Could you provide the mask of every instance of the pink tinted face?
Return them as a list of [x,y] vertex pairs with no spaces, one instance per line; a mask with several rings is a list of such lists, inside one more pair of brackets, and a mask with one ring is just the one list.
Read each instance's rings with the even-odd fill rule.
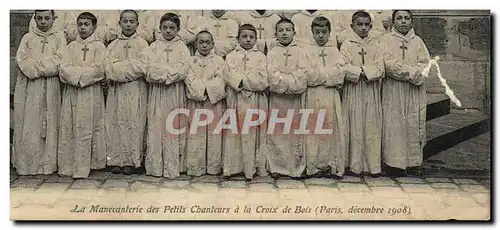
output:
[[39,29],[44,32],[48,31],[52,27],[55,20],[55,18],[52,12],[49,10],[50,11],[36,12],[34,18],[38,29]]
[[78,33],[82,39],[86,39],[87,38],[93,34],[96,28],[96,27],[92,22],[90,19],[78,19],[77,22]]
[[394,21],[394,28],[398,31],[403,34],[407,34],[412,27],[412,18],[409,12],[405,11],[399,11],[395,14]]

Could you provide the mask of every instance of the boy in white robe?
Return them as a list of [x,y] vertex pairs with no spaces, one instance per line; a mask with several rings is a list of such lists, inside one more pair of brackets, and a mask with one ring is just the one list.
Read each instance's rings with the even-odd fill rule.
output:
[[190,119],[189,123],[186,146],[186,165],[187,175],[198,176],[205,174],[210,174],[215,175],[220,173],[222,169],[222,150],[223,142],[222,133],[214,133],[218,121],[224,110],[226,93],[223,72],[225,65],[224,60],[219,56],[215,54],[213,49],[214,45],[212,34],[207,31],[200,31],[196,37],[196,47],[197,51],[195,55],[189,58],[189,64],[190,68],[185,80],[188,102],[188,107],[190,110],[190,118],[198,109],[206,109],[211,111],[214,115],[213,121],[207,126],[198,126],[199,120]]
[[250,10],[246,11],[242,11],[239,15],[241,24],[251,24],[256,28],[257,32],[257,39],[256,48],[263,53],[266,54],[270,47],[274,47],[276,42],[275,27],[276,23],[280,20],[280,17],[272,11],[268,10]]
[[[68,10],[54,10],[54,22],[51,30],[55,32],[63,32],[64,35],[67,41],[67,42],[72,41],[71,38],[75,39],[76,37],[70,35],[70,24],[73,23],[72,19],[75,19],[72,12]],[[35,14],[34,14],[29,23],[29,32],[33,32],[37,27],[37,23],[35,18]]]
[[[138,10],[136,11],[139,16],[138,21],[138,25],[136,30],[139,36],[145,40],[148,44],[152,43],[155,39],[154,35],[155,29],[156,12],[149,10]],[[120,19],[121,11],[115,11],[117,10],[108,12],[107,21],[106,38],[106,42],[110,42],[116,39],[121,33]]]
[[314,116],[309,117],[311,126],[309,130],[316,130],[318,120],[317,119],[321,109],[325,111],[325,117],[322,123],[318,125],[324,129],[331,129],[331,133],[313,133],[307,136],[307,153],[306,157],[307,167],[307,175],[322,174],[332,174],[338,176],[342,176],[345,169],[345,141],[344,136],[345,130],[342,117],[342,113],[339,89],[342,87],[344,80],[344,73],[343,68],[347,63],[336,46],[336,42],[329,39],[332,27],[331,23],[327,18],[320,16],[313,20],[311,26],[311,31],[315,40],[315,44],[311,44],[308,48],[308,55],[307,59],[309,63],[306,71],[308,87],[306,93],[306,108],[314,111]]
[[239,46],[226,57],[227,69],[227,73],[224,74],[226,83],[229,87],[227,100],[227,108],[236,111],[238,132],[234,134],[229,130],[224,133],[223,176],[229,176],[244,172],[246,179],[252,179],[257,170],[265,173],[265,125],[259,126],[243,131],[245,116],[251,112],[247,109],[261,109],[267,112],[267,97],[263,91],[268,85],[266,56],[258,50],[255,44],[257,43],[257,30],[252,24],[244,24],[239,28],[238,36]]
[[58,76],[58,69],[59,61],[55,51],[66,45],[66,39],[63,32],[54,30],[53,24],[55,15],[53,10],[35,10],[35,17],[36,27],[30,32],[23,36],[16,54],[16,61],[20,70],[16,82],[14,97],[14,129],[12,163],[19,175],[51,174],[57,170],[57,146],[59,126],[59,118],[61,106],[61,97],[60,84]]
[[413,17],[410,10],[395,10],[392,17],[394,27],[390,34],[385,35],[383,38],[387,51],[385,64],[387,77],[383,81],[382,101],[383,111],[383,155],[384,163],[394,169],[388,168],[389,173],[399,175],[404,175],[404,170],[408,170],[409,173],[419,175],[423,172],[421,166],[423,159],[423,148],[426,142],[426,132],[425,128],[426,118],[426,99],[425,78],[422,72],[424,68],[428,65],[430,58],[427,48],[421,38],[416,35],[412,26]]
[[[190,55],[189,51],[187,47],[178,35],[180,28],[180,18],[175,14],[171,13],[167,13],[160,19],[160,28],[163,35],[150,45],[154,57],[149,66],[146,80],[149,84],[147,135],[147,153],[145,161],[146,174],[156,176],[163,176],[169,178],[178,177],[184,166],[185,152],[185,134],[177,135],[169,132],[167,128],[167,117],[173,110],[186,108],[186,99],[184,81],[189,67],[187,62]],[[184,117],[180,115],[173,121],[176,128],[184,128],[187,124]]]
[[181,39],[186,45],[191,45],[195,40],[195,32],[197,24],[199,24],[198,19],[197,12],[188,10],[154,10],[154,35],[155,39],[161,39],[162,35],[160,27],[160,21],[163,15],[167,13],[174,13],[179,17],[180,21],[180,29],[178,35]]
[[[314,43],[314,39],[312,35],[310,26],[314,18],[321,16],[325,17],[329,20],[332,25],[335,25],[335,20],[334,11],[320,10],[302,10],[301,12],[294,14],[291,20],[295,25],[296,31],[296,40],[304,47]],[[335,46],[337,39],[337,31],[331,31],[329,40],[333,42],[335,41]]]
[[103,92],[100,81],[104,79],[104,62],[107,57],[108,52],[104,44],[94,36],[98,20],[94,15],[88,12],[84,12],[78,16],[76,24],[78,28],[79,37],[67,46],[60,49],[61,61],[59,70],[61,82],[66,84],[63,91],[58,150],[58,158],[59,174],[76,178],[84,178],[88,177],[91,169],[101,169],[106,167],[106,150],[104,113],[105,109]]
[[[270,50],[267,56],[270,95],[269,104],[270,111],[274,110],[278,111],[278,118],[282,118],[287,117],[289,109],[293,110],[293,122],[289,134],[284,131],[284,124],[280,123],[273,124],[274,120],[269,117],[267,141],[268,149],[267,159],[270,171],[274,177],[282,175],[293,177],[301,177],[306,167],[306,143],[304,135],[293,133],[300,127],[295,127],[300,117],[299,110],[305,108],[305,98],[303,94],[307,88],[307,78],[305,74],[307,63],[305,50],[296,43],[294,36],[295,34],[294,25],[289,19],[281,19],[276,26],[276,33],[278,44]],[[271,125],[275,125],[274,132],[270,133],[269,130]]]
[[[370,16],[372,19],[372,28],[370,31],[372,37],[379,37],[385,34],[390,32],[391,22],[391,18],[390,11],[384,10],[363,10],[370,14]],[[345,29],[340,32],[337,37],[339,45],[341,44],[346,40],[348,36],[352,36],[356,33],[352,33],[352,29],[349,27],[345,27]],[[354,12],[350,11],[343,11],[346,13],[350,13],[349,18],[351,17]],[[350,19],[349,19],[348,23],[350,24]]]
[[79,35],[77,22],[77,18],[84,12],[88,12],[94,15],[97,19],[97,25],[96,29],[93,33],[93,37],[94,37],[104,43],[107,43],[106,34],[108,28],[106,24],[107,20],[107,16],[114,11],[100,10],[93,10],[89,11],[83,10],[77,10],[73,11],[68,11],[68,19],[70,20],[68,23],[68,30],[67,30],[70,42],[78,39]]
[[345,83],[343,87],[342,104],[344,123],[346,127],[347,153],[350,171],[356,174],[365,173],[370,173],[377,176],[381,171],[381,151],[382,113],[380,93],[381,79],[384,75],[383,55],[384,51],[383,47],[377,39],[371,36],[371,19],[369,14],[364,11],[359,11],[353,14],[351,27],[354,34],[350,35],[346,41],[341,45],[341,52],[345,57],[348,64],[345,68],[346,72]]
[[116,40],[114,40],[108,47],[109,53],[109,60],[105,66],[106,79],[110,82],[106,104],[106,115],[105,119],[106,123],[107,143],[107,165],[112,167],[112,172],[116,174],[119,173],[129,174],[133,173],[134,169],[141,166],[143,148],[147,113],[147,85],[144,79],[151,52],[147,42],[137,34],[138,16],[136,12],[132,10],[126,10],[121,13],[120,22],[121,32]]
[[237,40],[238,26],[237,22],[233,18],[235,17],[225,11],[227,10],[212,10],[211,14],[199,19],[198,24],[197,32],[205,30],[210,32],[214,37],[214,46],[215,54],[225,58],[226,55],[232,51],[233,51],[237,44]]

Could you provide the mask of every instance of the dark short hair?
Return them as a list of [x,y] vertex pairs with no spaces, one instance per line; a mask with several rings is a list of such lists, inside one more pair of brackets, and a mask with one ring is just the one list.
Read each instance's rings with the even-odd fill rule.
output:
[[160,24],[159,26],[160,28],[163,23],[163,22],[168,21],[172,22],[176,24],[179,29],[180,27],[180,19],[178,15],[173,13],[170,13],[170,12],[163,15],[160,20]]
[[80,16],[77,17],[77,21],[81,19],[86,19],[91,20],[92,24],[95,25],[97,24],[97,19],[95,15],[89,12],[84,12],[78,15]]
[[317,17],[312,21],[311,26],[311,30],[316,26],[323,27],[327,27],[330,32],[331,30],[331,24],[329,20],[325,17],[321,16],[319,17]]
[[277,29],[278,25],[286,23],[292,24],[293,25],[293,29],[295,32],[295,27],[294,23],[290,20],[285,18],[280,19],[276,24],[275,27],[275,31],[277,31]]
[[198,32],[196,36],[196,40],[195,41],[197,42],[199,38],[200,35],[203,34],[209,34],[211,38],[212,42],[214,40],[213,36],[210,32],[206,30],[201,30],[203,31]]
[[55,16],[55,10],[43,9],[38,9],[34,11],[36,15],[37,12],[43,12],[50,11],[53,17]]
[[137,21],[139,17],[137,12],[135,10],[127,9],[128,10],[123,10],[120,14],[120,20],[121,20],[124,13],[131,13],[135,14]]
[[396,13],[400,11],[405,11],[409,13],[411,18],[413,19],[413,15],[411,11],[409,10],[401,9],[397,9],[399,10],[393,10],[392,15],[392,22],[396,21],[395,20]]
[[239,37],[242,31],[245,30],[249,30],[254,32],[256,36],[257,32],[255,26],[254,26],[250,24],[244,24],[240,26],[238,32],[238,37]]
[[352,23],[354,23],[357,18],[369,18],[371,23],[372,21],[372,19],[369,13],[365,11],[361,10],[356,12],[355,12],[352,17]]

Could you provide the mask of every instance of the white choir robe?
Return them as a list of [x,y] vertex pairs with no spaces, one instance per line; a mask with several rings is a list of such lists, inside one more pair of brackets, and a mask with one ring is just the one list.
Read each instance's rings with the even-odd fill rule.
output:
[[[211,10],[189,10],[189,11],[192,16],[197,18],[198,17],[203,17],[207,14],[209,14]],[[184,12],[187,10],[183,10]]]
[[160,27],[160,22],[163,15],[167,13],[174,13],[179,17],[180,21],[180,29],[178,34],[184,43],[188,45],[194,42],[196,37],[194,32],[198,23],[197,17],[198,12],[194,10],[154,10],[154,21],[153,19],[154,25],[154,36],[157,41],[161,36],[162,38]]
[[147,42],[136,33],[131,36],[126,38],[122,33],[108,47],[110,55],[105,68],[106,79],[110,82],[106,103],[106,112],[105,116],[107,139],[107,165],[120,167],[129,166],[140,167],[141,164],[147,113],[147,84],[144,79],[151,52]]
[[303,10],[295,15],[290,19],[294,24],[296,33],[295,38],[300,45],[305,47],[315,42],[311,29],[311,25],[314,19],[320,16],[326,17],[330,22],[332,26],[332,31],[330,31],[330,35],[329,40],[337,42],[337,31],[334,29],[336,24],[335,18],[336,18],[334,11],[322,10],[318,10],[311,14],[311,13],[305,10]]
[[[362,172],[377,174],[381,172],[381,146],[382,124],[381,85],[381,79],[384,75],[384,50],[378,40],[370,35],[365,39],[352,35],[342,44],[341,51],[349,65],[345,67],[346,72],[345,81],[342,98],[342,106],[344,121],[346,127],[347,153],[350,171],[358,174]],[[363,69],[367,79],[361,78],[360,74]]]
[[366,12],[370,13],[370,15],[372,19],[372,27],[371,31],[374,32],[379,33],[381,36],[390,32],[390,28],[389,27],[391,23],[392,19],[392,11],[388,10],[369,10]]
[[[389,33],[390,29],[387,29],[386,26],[390,26],[391,18],[392,17],[391,12],[393,11],[385,10],[366,10],[370,15],[372,22],[372,28],[370,31],[372,37],[376,37],[380,38],[380,36]],[[343,28],[342,32],[339,32],[338,37],[338,43],[341,44],[350,36],[356,35],[350,26],[352,23],[352,15],[357,11],[344,11],[345,24],[343,22]]]
[[61,102],[61,93],[58,72],[59,59],[56,53],[58,49],[66,45],[66,40],[63,33],[51,29],[44,33],[35,27],[32,32],[25,34],[21,40],[16,55],[16,61],[20,71],[17,77],[14,95],[14,129],[12,163],[19,175],[51,174],[57,170],[57,148]]
[[[53,25],[51,29],[55,32],[60,32],[61,30],[64,34],[67,41],[72,41],[71,38],[70,33],[69,35],[70,24],[73,18],[72,15],[72,11],[68,10],[54,10],[55,18]],[[29,32],[33,32],[35,29],[38,30],[35,19],[34,20],[35,14],[34,12],[29,23]]]
[[341,44],[340,40],[343,33],[351,28],[352,14],[356,11],[346,10],[333,10],[335,11],[331,11],[333,15],[333,21],[332,27],[336,29],[335,30],[337,34],[337,42]]
[[190,132],[191,127],[200,121],[191,119],[197,109],[207,109],[214,113],[214,120],[206,126],[202,126],[190,133],[187,134],[186,151],[186,165],[187,175],[198,176],[205,174],[211,174],[215,175],[220,173],[222,169],[222,150],[223,142],[222,133],[214,133],[216,126],[224,111],[225,107],[226,87],[223,74],[225,66],[225,61],[219,56],[214,54],[213,50],[207,56],[203,56],[197,52],[195,55],[189,58],[189,70],[185,80],[187,96],[188,100],[187,104],[190,111],[190,118],[186,132]]
[[[270,93],[269,106],[270,112],[274,109],[278,110],[278,118],[282,118],[286,117],[289,109],[293,110],[294,121],[289,133],[285,133],[283,127],[283,123],[279,123],[275,125],[274,132],[268,133],[267,138],[268,151],[267,158],[270,172],[293,177],[300,177],[304,171],[306,166],[306,143],[305,136],[300,134],[294,134],[295,130],[299,128],[297,124],[300,118],[299,110],[305,108],[305,95],[303,94],[307,88],[307,78],[305,74],[305,70],[307,63],[305,50],[294,40],[286,47],[280,44],[270,50],[267,56],[269,83],[269,89]],[[270,126],[272,121],[269,118],[268,127]]]
[[352,36],[353,32],[351,26],[352,22],[352,18],[353,14],[358,10],[337,10],[336,16],[335,18],[336,20],[335,25],[337,33],[337,38],[338,46],[342,46],[340,45],[346,40],[348,36]]
[[[223,14],[225,15],[229,18],[230,18],[237,22],[238,28],[241,24],[242,26],[242,21],[246,15],[248,10],[225,10],[227,11]],[[209,12],[205,11],[204,15],[208,15],[212,14],[213,16],[211,9]],[[204,17],[203,15],[202,17]]]
[[84,178],[88,177],[91,169],[101,169],[106,167],[106,153],[105,126],[104,115],[105,107],[103,91],[100,81],[105,79],[104,70],[104,63],[107,58],[108,51],[103,43],[93,35],[84,40],[79,37],[66,47],[61,48],[59,52],[61,56],[60,73],[60,81],[66,84],[63,91],[60,125],[58,151],[58,172],[60,175],[71,176],[75,178]]
[[209,31],[212,35],[214,39],[214,46],[215,54],[224,57],[232,51],[234,50],[237,44],[238,26],[237,22],[233,19],[233,15],[226,13],[217,19],[212,13],[204,17],[198,19],[198,26],[194,34],[196,34],[201,31],[205,30]]
[[251,24],[256,28],[257,32],[257,40],[256,45],[258,49],[264,54],[267,46],[268,51],[270,47],[274,47],[276,43],[275,27],[277,23],[280,19],[280,17],[272,11],[267,10],[262,15],[255,10],[247,10],[249,11],[244,11],[240,13],[240,25],[247,24]]
[[383,142],[382,146],[384,162],[390,166],[402,169],[408,167],[421,166],[423,158],[423,148],[426,142],[426,95],[425,78],[422,74],[422,70],[427,66],[430,60],[429,52],[421,38],[416,35],[412,28],[407,35],[403,35],[393,29],[391,33],[384,36],[382,40],[387,49],[385,65],[387,77],[383,81],[382,101],[383,113]]
[[223,175],[228,176],[244,172],[246,178],[252,179],[254,174],[258,171],[261,176],[266,175],[266,147],[265,140],[266,128],[265,124],[249,128],[246,133],[242,133],[245,117],[249,109],[261,109],[267,113],[268,107],[268,99],[264,91],[268,85],[266,56],[258,50],[256,46],[249,50],[245,50],[240,45],[235,50],[226,56],[227,67],[225,75],[225,81],[228,86],[227,109],[231,109],[236,110],[236,115],[237,133],[234,133],[230,130],[225,131],[224,135],[223,160]]
[[[185,134],[178,134],[169,133],[167,129],[167,116],[176,109],[182,109],[186,108],[186,99],[184,82],[188,69],[188,60],[190,53],[188,49],[179,36],[169,41],[163,38],[152,43],[150,47],[153,53],[153,58],[149,65],[146,80],[149,84],[148,112],[147,133],[147,153],[145,161],[146,174],[156,176],[163,176],[169,178],[178,177],[183,170],[185,163]],[[172,122],[175,128],[182,128],[187,126],[187,121],[184,116],[178,115]]]
[[[139,24],[136,30],[140,37],[144,39],[148,43],[152,43],[155,39],[154,35],[155,27],[155,20],[156,12],[149,10],[137,10],[138,16],[139,16],[138,20]],[[119,25],[121,10],[116,10],[112,11],[108,11],[107,14],[108,14],[106,19],[107,23],[106,36],[106,42],[110,42],[116,39],[122,32],[120,25]]]
[[[232,19],[236,21],[238,25],[241,25],[241,16],[245,14],[243,13],[247,10],[226,10],[225,14],[227,17]],[[182,10],[182,12],[189,12],[191,16],[196,18],[197,21],[199,19],[197,18],[202,18],[209,15],[212,15],[212,10]]]
[[283,18],[291,20],[292,17],[296,14],[302,11],[300,10],[275,10],[276,14],[282,18]]
[[[337,47],[333,42],[329,42],[323,46],[319,46],[315,43],[308,47],[308,65],[306,71],[308,87],[306,93],[306,108],[314,110],[314,116],[309,117],[309,125],[308,130],[313,133],[307,135],[307,152],[306,159],[307,165],[306,169],[308,175],[312,175],[321,171],[324,171],[330,167],[330,172],[335,175],[342,176],[345,170],[345,129],[343,121],[341,103],[339,90],[343,84],[344,80],[344,69],[346,62]],[[332,134],[318,134],[314,133],[318,124],[317,118],[321,109],[326,111],[324,121],[318,126],[324,129],[332,129]]]

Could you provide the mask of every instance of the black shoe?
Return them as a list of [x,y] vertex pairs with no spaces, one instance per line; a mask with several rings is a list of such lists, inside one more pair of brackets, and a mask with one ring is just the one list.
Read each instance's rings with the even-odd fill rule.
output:
[[360,177],[361,175],[361,173],[357,174],[359,173],[355,173],[349,170],[347,172],[346,170],[344,174],[345,176]]
[[424,172],[423,167],[419,166],[415,166],[417,167],[410,167],[407,169],[408,173],[408,174],[416,176],[422,176]]
[[272,173],[269,175],[273,178],[278,179],[280,178],[280,174],[276,173]]
[[123,174],[128,175],[130,175],[134,172],[134,168],[131,166],[125,166],[123,170]]
[[116,166],[114,166],[113,168],[112,166],[111,172],[114,174],[118,174],[122,173],[122,169],[120,167]]
[[385,165],[384,170],[388,176],[393,177],[405,177],[406,175],[406,171],[402,169],[392,167],[388,166],[386,166]]
[[381,176],[381,173],[373,174],[370,173],[369,176],[373,178],[377,178]]

